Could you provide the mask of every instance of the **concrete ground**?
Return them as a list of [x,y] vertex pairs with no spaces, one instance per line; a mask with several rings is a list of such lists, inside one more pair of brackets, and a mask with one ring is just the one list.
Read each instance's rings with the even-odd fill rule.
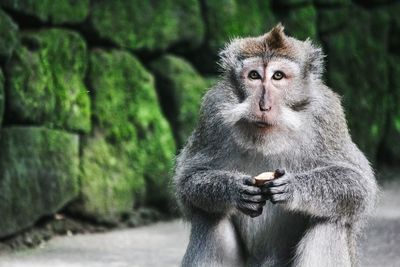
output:
[[[139,228],[109,232],[107,233],[57,237],[51,240],[42,247],[30,250],[20,251],[0,256],[0,267],[106,267],[115,267],[178,266],[188,241],[189,227],[180,221],[172,221]],[[381,201],[375,214],[365,232],[366,234],[362,241],[361,266],[400,266],[400,186],[396,184],[387,184],[383,192]]]

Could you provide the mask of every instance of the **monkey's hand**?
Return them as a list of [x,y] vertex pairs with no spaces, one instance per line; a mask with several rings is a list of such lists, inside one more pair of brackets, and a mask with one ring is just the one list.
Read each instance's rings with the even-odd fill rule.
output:
[[257,187],[255,183],[255,179],[247,175],[246,177],[238,181],[235,199],[236,208],[240,211],[247,215],[251,217],[255,217],[260,216],[263,210],[263,207],[266,203],[268,196],[262,192],[261,188]]
[[262,191],[273,204],[280,203],[285,203],[289,201],[292,197],[293,195],[293,187],[294,177],[290,174],[285,174],[285,170],[279,170],[279,176],[273,180],[268,182],[261,187]]

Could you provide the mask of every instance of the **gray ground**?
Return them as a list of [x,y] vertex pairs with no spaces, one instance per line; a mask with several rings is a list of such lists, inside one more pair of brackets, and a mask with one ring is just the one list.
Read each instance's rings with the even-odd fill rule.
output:
[[[184,252],[188,239],[189,227],[180,221],[161,223],[146,227],[105,233],[60,237],[56,237],[42,247],[36,249],[17,252],[0,256],[0,267],[40,267],[101,267],[170,266],[178,266]],[[400,186],[395,184],[387,184],[385,188],[380,204],[366,231],[362,244],[363,252],[361,258],[362,266],[400,266]]]

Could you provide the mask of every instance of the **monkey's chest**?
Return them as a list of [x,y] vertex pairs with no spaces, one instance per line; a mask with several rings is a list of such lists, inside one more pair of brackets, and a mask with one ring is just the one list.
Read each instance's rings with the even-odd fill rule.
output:
[[281,164],[268,160],[264,158],[254,156],[254,157],[249,156],[237,155],[228,155],[229,160],[225,161],[221,167],[226,170],[237,171],[250,175],[255,176],[263,172],[270,171],[280,168]]
[[306,230],[307,226],[307,219],[301,215],[291,213],[285,210],[280,206],[268,202],[265,206],[262,215],[256,218],[252,218],[243,214],[239,213],[233,217],[234,224],[245,250],[253,262],[261,262],[269,260],[289,259],[294,252],[294,249]]
[[264,172],[273,171],[277,169],[284,169],[287,171],[293,171],[299,169],[295,161],[288,160],[287,158],[277,155],[269,157],[263,156],[259,154],[254,154],[250,153],[242,153],[244,154],[237,153],[227,154],[223,161],[218,163],[216,162],[213,163],[219,164],[220,168],[225,170],[238,171],[242,173],[254,176],[258,175]]

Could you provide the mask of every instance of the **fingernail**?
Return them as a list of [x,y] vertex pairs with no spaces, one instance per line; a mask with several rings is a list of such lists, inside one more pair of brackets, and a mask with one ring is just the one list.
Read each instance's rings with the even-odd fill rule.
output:
[[285,174],[285,170],[281,169],[276,169],[275,172],[275,178],[278,178],[284,175]]

